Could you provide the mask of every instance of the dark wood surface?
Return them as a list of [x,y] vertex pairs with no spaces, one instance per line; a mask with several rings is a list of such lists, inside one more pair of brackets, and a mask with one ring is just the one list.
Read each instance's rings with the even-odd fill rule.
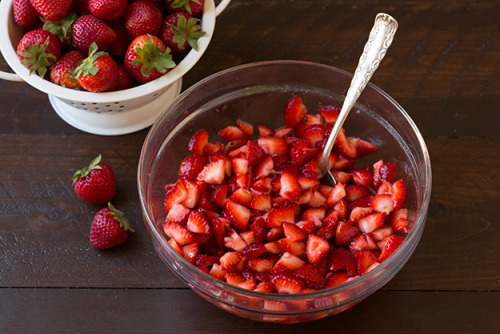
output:
[[[421,242],[405,267],[387,285],[363,302],[344,313],[307,324],[277,325],[258,323],[231,315],[204,301],[181,282],[165,267],[153,249],[142,221],[136,185],[137,162],[147,129],[131,135],[107,137],[88,134],[71,127],[56,115],[45,94],[24,83],[0,82],[0,333],[296,333],[308,331],[350,333],[500,333],[500,225],[499,221],[500,183],[498,167],[500,163],[500,4],[496,1],[445,1],[407,0],[396,1],[270,0],[234,0],[217,19],[214,37],[204,56],[184,78],[184,89],[211,74],[232,66],[256,61],[278,59],[298,59],[319,62],[353,72],[376,13],[386,11],[398,19],[400,26],[392,47],[372,81],[398,101],[415,121],[424,136],[430,152],[433,172],[433,189],[428,220]],[[86,164],[100,152],[115,171],[118,187],[115,205],[123,209],[137,230],[125,244],[105,252],[95,251],[88,242],[90,223],[99,206],[84,203],[73,192],[70,179],[75,169]],[[6,62],[1,58],[0,69],[7,70]]]

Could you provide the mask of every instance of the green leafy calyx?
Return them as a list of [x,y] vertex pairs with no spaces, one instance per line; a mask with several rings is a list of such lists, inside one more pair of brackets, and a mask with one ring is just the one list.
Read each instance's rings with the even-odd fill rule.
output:
[[123,212],[119,210],[117,210],[109,201],[108,204],[108,208],[112,211],[110,211],[105,214],[112,215],[114,220],[118,222],[122,228],[126,231],[135,232],[130,222],[125,217]]
[[153,39],[150,35],[148,41],[140,48],[135,48],[135,53],[139,56],[132,61],[132,65],[141,66],[140,70],[142,75],[145,77],[147,77],[152,73],[154,69],[161,73],[166,73],[167,69],[175,67],[175,63],[172,59],[172,55],[170,53],[170,49],[162,50],[157,44],[156,46]]
[[180,17],[176,25],[169,24],[174,34],[173,42],[177,44],[179,48],[182,48],[186,41],[193,49],[197,50],[197,40],[206,34],[201,28],[200,21],[198,18],[190,18],[188,19],[184,16],[180,16]]
[[73,183],[75,183],[78,179],[86,177],[90,172],[92,170],[102,169],[102,167],[98,164],[100,163],[102,158],[101,154],[100,153],[97,157],[92,160],[89,166],[82,168],[82,169],[75,172],[72,178]]
[[48,36],[43,44],[36,42],[35,44],[24,47],[25,51],[18,53],[25,58],[21,60],[21,64],[29,68],[31,74],[36,71],[43,79],[47,72],[47,69],[51,67],[56,62],[57,58],[55,55],[46,52],[47,47],[49,42],[49,38]]
[[42,17],[40,19],[44,22],[43,29],[50,32],[56,36],[57,36],[61,43],[67,41],[70,46],[72,42],[73,29],[72,31],[73,24],[79,16],[77,14],[72,12],[67,15],[63,20],[57,21],[50,21]]
[[81,74],[88,75],[96,75],[99,71],[95,64],[96,60],[101,57],[108,54],[102,51],[97,52],[98,48],[96,43],[94,41],[89,48],[89,53],[88,57],[81,61],[81,62],[75,69],[71,69],[70,71],[76,80]]

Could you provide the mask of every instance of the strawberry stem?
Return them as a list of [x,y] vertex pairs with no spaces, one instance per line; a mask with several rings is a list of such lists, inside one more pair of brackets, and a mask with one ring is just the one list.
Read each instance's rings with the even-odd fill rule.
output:
[[175,63],[172,59],[169,48],[162,50],[159,46],[155,45],[152,37],[150,36],[148,42],[143,45],[142,48],[135,48],[135,51],[139,57],[134,59],[132,62],[132,65],[141,65],[140,71],[144,77],[148,77],[154,69],[161,73],[166,73],[167,68],[171,68],[175,67]]
[[116,220],[124,230],[132,232],[136,232],[135,231],[129,221],[125,217],[123,212],[117,209],[109,202],[108,203],[108,207],[111,211],[106,213],[106,214],[113,215],[114,220]]
[[97,59],[109,53],[103,51],[97,52],[98,48],[97,44],[94,41],[89,48],[89,53],[88,57],[81,61],[78,67],[70,70],[74,78],[77,79],[82,73],[85,75],[97,75],[98,69],[94,64]]
[[25,66],[29,67],[30,73],[31,74],[36,71],[43,79],[47,72],[47,68],[51,67],[57,59],[53,54],[45,52],[47,48],[49,41],[48,36],[44,43],[40,45],[38,41],[35,44],[25,47],[25,51],[20,53],[21,57],[22,56],[26,58],[21,60],[21,64]]
[[177,44],[181,49],[186,41],[193,49],[197,50],[197,40],[201,37],[205,35],[205,32],[201,30],[200,20],[197,18],[193,18],[187,19],[183,15],[178,19],[177,25],[168,24],[172,29],[174,33],[173,42]]

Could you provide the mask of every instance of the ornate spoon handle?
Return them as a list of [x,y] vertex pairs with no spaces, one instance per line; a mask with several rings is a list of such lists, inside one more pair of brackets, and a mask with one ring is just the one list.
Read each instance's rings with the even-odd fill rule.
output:
[[328,167],[329,157],[337,136],[342,127],[345,120],[348,114],[354,105],[375,71],[384,57],[392,41],[398,26],[397,21],[389,15],[384,13],[380,13],[376,15],[375,21],[353,77],[349,89],[347,93],[338,118],[333,128],[322,155],[320,166],[323,176],[329,172]]

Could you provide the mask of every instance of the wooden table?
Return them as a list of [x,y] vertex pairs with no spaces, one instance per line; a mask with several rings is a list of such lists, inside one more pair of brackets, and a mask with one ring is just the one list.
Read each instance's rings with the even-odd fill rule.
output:
[[[500,227],[499,223],[500,183],[498,168],[500,164],[500,6],[496,0],[471,1],[461,0],[432,2],[426,0],[382,1],[286,0],[234,0],[218,18],[214,36],[204,56],[184,78],[184,89],[211,74],[235,65],[271,59],[298,59],[323,63],[350,71],[354,70],[376,13],[388,12],[398,19],[400,27],[392,47],[372,81],[396,99],[408,112],[421,130],[430,151],[433,173],[433,189],[428,220],[421,242],[405,267],[382,289],[357,306],[339,315],[310,323],[286,326],[258,323],[231,315],[204,301],[181,282],[164,266],[152,247],[141,217],[136,181],[138,158],[147,129],[131,135],[105,137],[88,134],[71,127],[56,115],[45,94],[24,83],[0,82],[0,333],[7,333],[285,333],[319,332],[340,333],[500,333]],[[91,219],[101,207],[85,203],[74,194],[70,180],[74,170],[86,164],[100,152],[115,171],[118,187],[115,205],[125,211],[131,221],[135,223],[136,233],[124,244],[108,251],[96,251],[89,244],[88,237]],[[1,69],[8,69],[2,58]]]

